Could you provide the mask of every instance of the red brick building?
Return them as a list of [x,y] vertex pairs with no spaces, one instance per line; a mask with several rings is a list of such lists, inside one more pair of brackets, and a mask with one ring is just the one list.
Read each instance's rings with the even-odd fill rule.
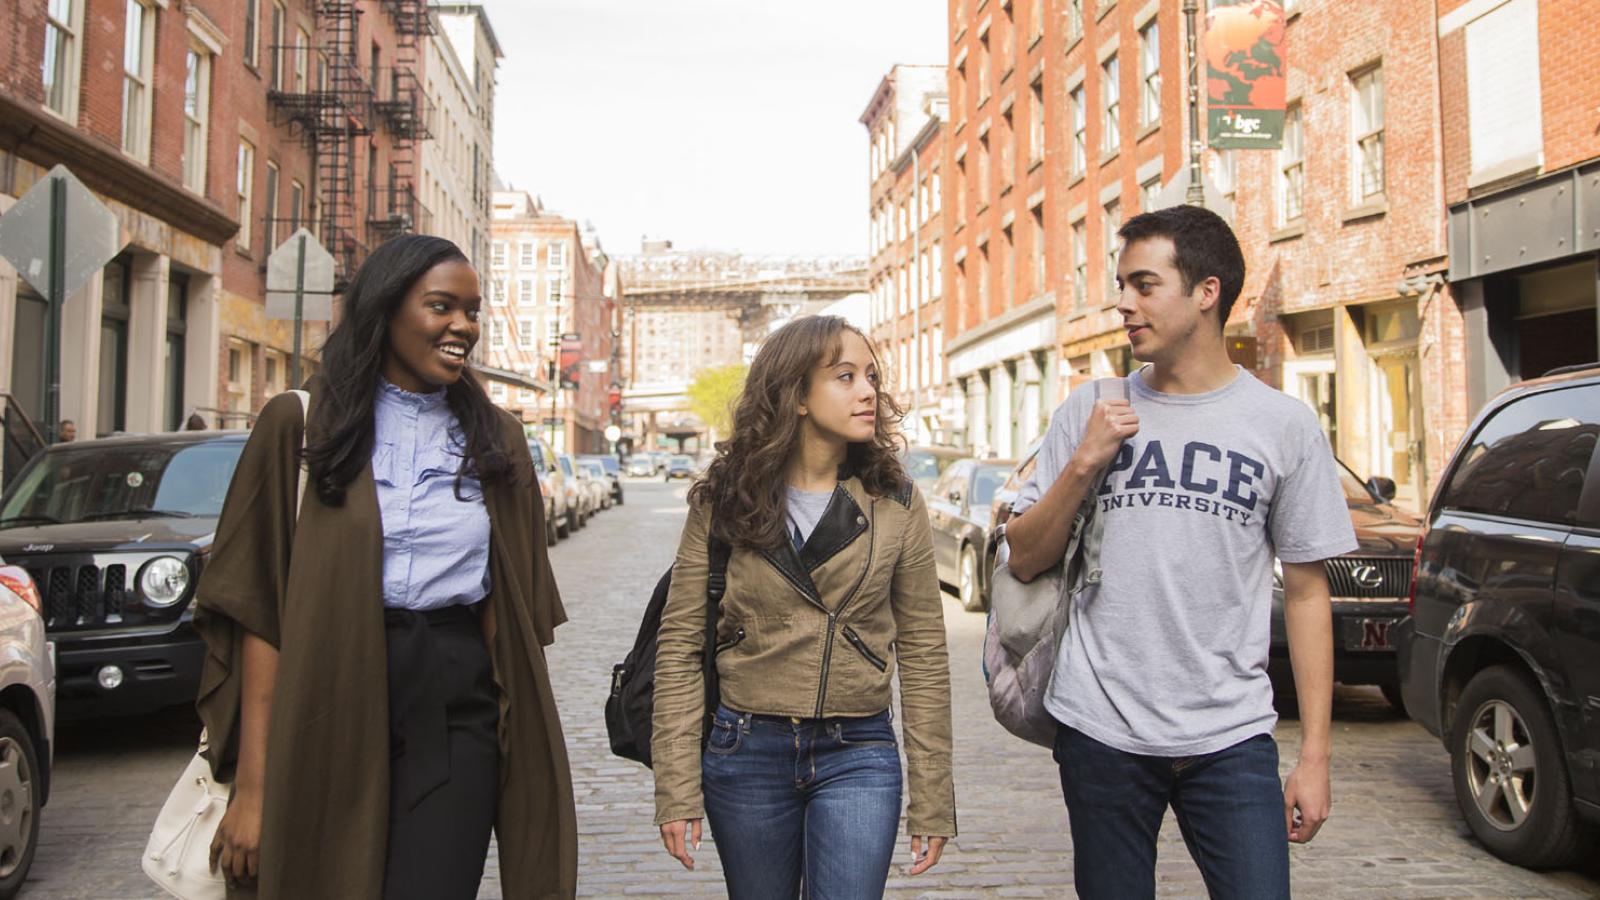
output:
[[944,127],[948,111],[945,66],[896,65],[881,82],[859,120],[867,130],[869,142],[869,284],[872,334],[897,396],[907,410],[903,428],[913,442],[947,442],[951,413],[943,372],[943,218]]
[[[182,4],[143,0],[23,0],[8,9],[15,39],[0,50],[0,205],[8,206],[56,163],[64,163],[111,207],[123,225],[127,248],[64,311],[62,409],[83,434],[172,429],[196,409],[215,425],[245,425],[270,395],[289,386],[292,328],[265,315],[265,259],[273,244],[304,224],[336,255],[339,279],[347,279],[369,249],[392,234],[428,227],[414,187],[418,143],[429,136],[420,82],[421,45],[433,28],[424,0],[191,0]],[[0,367],[24,409],[37,416],[44,390],[40,350],[44,302],[6,267],[0,266]],[[313,358],[326,326],[312,323],[305,328],[304,347]]]
[[[612,422],[612,387],[620,388],[618,341],[618,289],[616,268],[601,248],[595,235],[572,220],[548,211],[525,191],[498,191],[494,195],[483,340],[480,345],[481,358],[496,371],[488,383],[492,400],[516,413],[559,452],[604,453],[611,450],[603,432]],[[577,383],[552,394],[552,371],[565,364],[571,370],[558,376],[563,383]]]
[[1444,202],[1448,204],[1449,278],[1463,313],[1459,361],[1465,372],[1466,413],[1473,412],[1502,386],[1562,366],[1594,361],[1600,354],[1597,332],[1597,258],[1600,254],[1600,73],[1600,22],[1593,4],[1575,0],[1439,0],[1436,26],[1442,101]]

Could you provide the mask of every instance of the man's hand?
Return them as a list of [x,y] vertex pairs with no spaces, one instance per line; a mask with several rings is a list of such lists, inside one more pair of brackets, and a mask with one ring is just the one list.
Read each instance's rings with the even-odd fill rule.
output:
[[1284,800],[1287,832],[1290,842],[1305,844],[1311,841],[1330,814],[1331,800],[1330,774],[1327,762],[1308,761],[1302,758],[1286,781],[1284,787]]
[[[948,838],[937,836],[932,837],[912,836],[911,845],[913,864],[907,874],[913,876],[918,875],[930,869],[938,863]],[[922,852],[925,843],[926,852]]]
[[689,851],[691,846],[694,850],[699,850],[702,834],[702,818],[667,822],[659,827],[663,843],[669,855],[676,859],[687,869],[694,870],[694,860]]
[[1074,454],[1072,464],[1090,472],[1097,472],[1110,464],[1115,458],[1125,441],[1138,433],[1140,425],[1139,418],[1127,399],[1109,399],[1097,401],[1090,413],[1084,438]]

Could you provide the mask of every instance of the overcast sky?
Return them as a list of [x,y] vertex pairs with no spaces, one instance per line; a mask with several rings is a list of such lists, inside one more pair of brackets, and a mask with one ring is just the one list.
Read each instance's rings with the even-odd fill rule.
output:
[[945,0],[483,0],[505,56],[499,67],[495,125],[495,166],[504,182],[539,195],[550,209],[595,224],[609,253],[636,253],[642,234],[671,239],[678,248],[711,248],[782,254],[865,254],[867,219],[867,140],[858,118],[892,63],[944,63],[946,34]]

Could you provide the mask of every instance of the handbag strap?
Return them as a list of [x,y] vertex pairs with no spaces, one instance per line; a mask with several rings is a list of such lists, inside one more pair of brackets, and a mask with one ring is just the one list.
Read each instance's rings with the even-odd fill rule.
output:
[[310,396],[308,391],[302,390],[291,391],[299,399],[302,410],[302,431],[297,470],[297,487],[296,518],[297,522],[303,504],[309,482],[308,469],[304,456],[307,443],[307,435],[309,427],[309,408]]

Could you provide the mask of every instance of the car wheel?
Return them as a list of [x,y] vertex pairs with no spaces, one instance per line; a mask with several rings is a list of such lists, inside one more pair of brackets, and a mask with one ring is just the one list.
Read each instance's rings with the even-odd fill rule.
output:
[[1478,673],[1465,687],[1455,707],[1450,736],[1452,774],[1458,804],[1475,836],[1496,856],[1527,868],[1552,868],[1574,863],[1594,830],[1580,821],[1573,806],[1570,781],[1554,720],[1537,685],[1522,670],[1509,666],[1495,666]]
[[985,602],[979,580],[976,550],[969,544],[964,544],[960,552],[958,574],[958,596],[964,609],[971,612],[982,612],[985,608]]
[[9,710],[0,709],[0,899],[16,896],[28,874],[34,856],[40,824],[39,766],[33,739],[19,718]]
[[570,506],[568,514],[568,531],[570,535],[582,528],[582,521],[580,512],[576,506]]
[[553,546],[559,541],[558,528],[552,516],[545,519],[544,527],[547,546]]
[[570,536],[571,532],[571,515],[570,511],[562,516],[557,517],[555,527],[558,538],[564,539]]

